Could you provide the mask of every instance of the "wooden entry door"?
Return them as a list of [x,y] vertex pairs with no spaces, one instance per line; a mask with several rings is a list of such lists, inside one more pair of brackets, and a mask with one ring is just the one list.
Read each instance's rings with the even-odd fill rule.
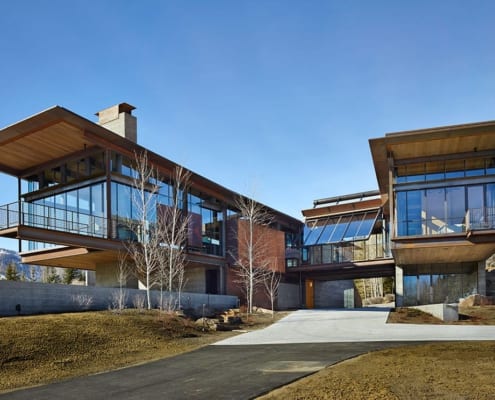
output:
[[310,309],[314,308],[314,281],[311,279],[306,279],[305,282],[305,287],[306,301],[305,299],[306,308]]

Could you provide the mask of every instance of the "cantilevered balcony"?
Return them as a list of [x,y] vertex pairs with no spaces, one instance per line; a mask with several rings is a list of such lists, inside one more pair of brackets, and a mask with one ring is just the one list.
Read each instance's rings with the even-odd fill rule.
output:
[[427,217],[415,220],[399,220],[397,234],[392,239],[392,253],[397,264],[454,263],[462,260],[469,262],[484,260],[495,252],[495,208],[490,207],[468,209],[463,216],[456,218],[443,218]]
[[421,213],[422,218],[414,219],[413,218],[401,219],[397,220],[397,233],[396,238],[415,236],[430,236],[456,234],[482,230],[495,230],[495,207],[484,207],[482,208],[469,208],[463,216],[448,218],[441,216],[427,216],[425,212]]
[[17,237],[17,229],[22,226],[52,231],[64,232],[72,234],[103,238],[107,238],[107,222],[106,218],[47,206],[24,202],[16,202],[0,206],[0,236]]

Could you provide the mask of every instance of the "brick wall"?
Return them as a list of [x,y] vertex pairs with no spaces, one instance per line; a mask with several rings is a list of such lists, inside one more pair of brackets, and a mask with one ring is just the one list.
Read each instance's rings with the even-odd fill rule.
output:
[[[232,218],[228,221],[227,246],[229,250],[228,260],[230,265],[227,270],[227,278],[226,289],[228,294],[240,297],[241,304],[246,304],[245,297],[238,283],[233,282],[237,279],[235,271],[234,258],[230,256],[230,252],[241,258],[245,258],[246,250],[246,243],[243,239],[248,233],[249,226],[247,221]],[[281,273],[285,273],[285,236],[284,232],[264,226],[255,226],[254,231],[255,240],[259,240],[262,244],[261,256],[257,264],[264,264],[266,260],[270,269]],[[255,306],[266,308],[271,308],[271,304],[262,287],[259,287],[254,295],[253,304]],[[283,303],[287,305],[283,308],[292,308],[294,303],[288,297],[288,293],[298,293],[287,287]],[[297,304],[299,300],[297,297]]]

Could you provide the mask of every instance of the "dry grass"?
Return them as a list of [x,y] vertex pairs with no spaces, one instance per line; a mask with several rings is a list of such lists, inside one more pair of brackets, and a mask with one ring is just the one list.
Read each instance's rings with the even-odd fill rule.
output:
[[[230,332],[204,332],[189,320],[156,311],[139,313],[132,310],[128,310],[121,315],[110,312],[92,312],[21,317],[0,318],[0,391],[51,382],[72,377],[90,374],[171,356],[198,348],[234,334]],[[265,326],[273,321],[270,315],[255,315],[244,328],[253,329]]]
[[[156,312],[139,313],[134,311],[128,311],[121,315],[108,312],[95,312],[25,317],[0,318],[0,391],[50,382],[122,367],[174,355],[200,347],[228,336],[231,332],[204,333],[186,319]],[[334,366],[271,393],[266,398],[273,399],[493,399],[493,377],[495,373],[495,342],[459,342],[410,346],[370,353]],[[470,317],[458,323],[469,324],[495,324],[495,306],[465,308],[460,312]],[[253,316],[242,328],[255,329],[272,324],[271,316],[266,314]],[[403,313],[401,322],[419,323],[429,321],[425,315],[413,312],[408,315]],[[279,313],[278,318],[287,314]]]
[[[461,400],[490,400],[495,398],[493,379],[495,375],[495,339],[490,342],[463,342],[439,343],[409,346],[370,353],[335,365],[285,387],[276,390],[260,398],[264,400],[307,400],[320,399],[345,400],[349,399],[378,400],[405,400],[428,399]],[[463,319],[451,324],[486,325],[495,325],[495,306],[476,306],[459,309]],[[400,308],[390,314],[388,322],[420,324],[425,323],[446,324],[430,315],[414,309]]]
[[308,400],[318,399],[347,400],[398,400],[441,399],[447,400],[468,399],[485,400],[494,399],[493,377],[495,373],[495,342],[463,342],[459,343],[441,343],[416,346],[410,346],[370,353],[335,365],[260,398],[264,400]]
[[426,324],[435,324],[476,325],[495,325],[495,306],[474,306],[470,307],[463,307],[459,309],[459,321],[451,322],[444,322],[432,316],[419,310],[410,308],[398,308],[394,311],[390,312],[387,322],[390,323],[403,323]]

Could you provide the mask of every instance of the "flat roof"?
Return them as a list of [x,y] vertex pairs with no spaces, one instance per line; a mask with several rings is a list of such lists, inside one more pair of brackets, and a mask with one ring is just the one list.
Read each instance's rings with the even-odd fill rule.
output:
[[399,160],[418,159],[426,157],[452,155],[465,153],[472,156],[474,152],[495,151],[495,121],[486,121],[459,125],[455,125],[424,129],[389,133],[380,138],[369,139],[370,149],[381,194],[388,192],[388,182],[389,156],[395,161]]

